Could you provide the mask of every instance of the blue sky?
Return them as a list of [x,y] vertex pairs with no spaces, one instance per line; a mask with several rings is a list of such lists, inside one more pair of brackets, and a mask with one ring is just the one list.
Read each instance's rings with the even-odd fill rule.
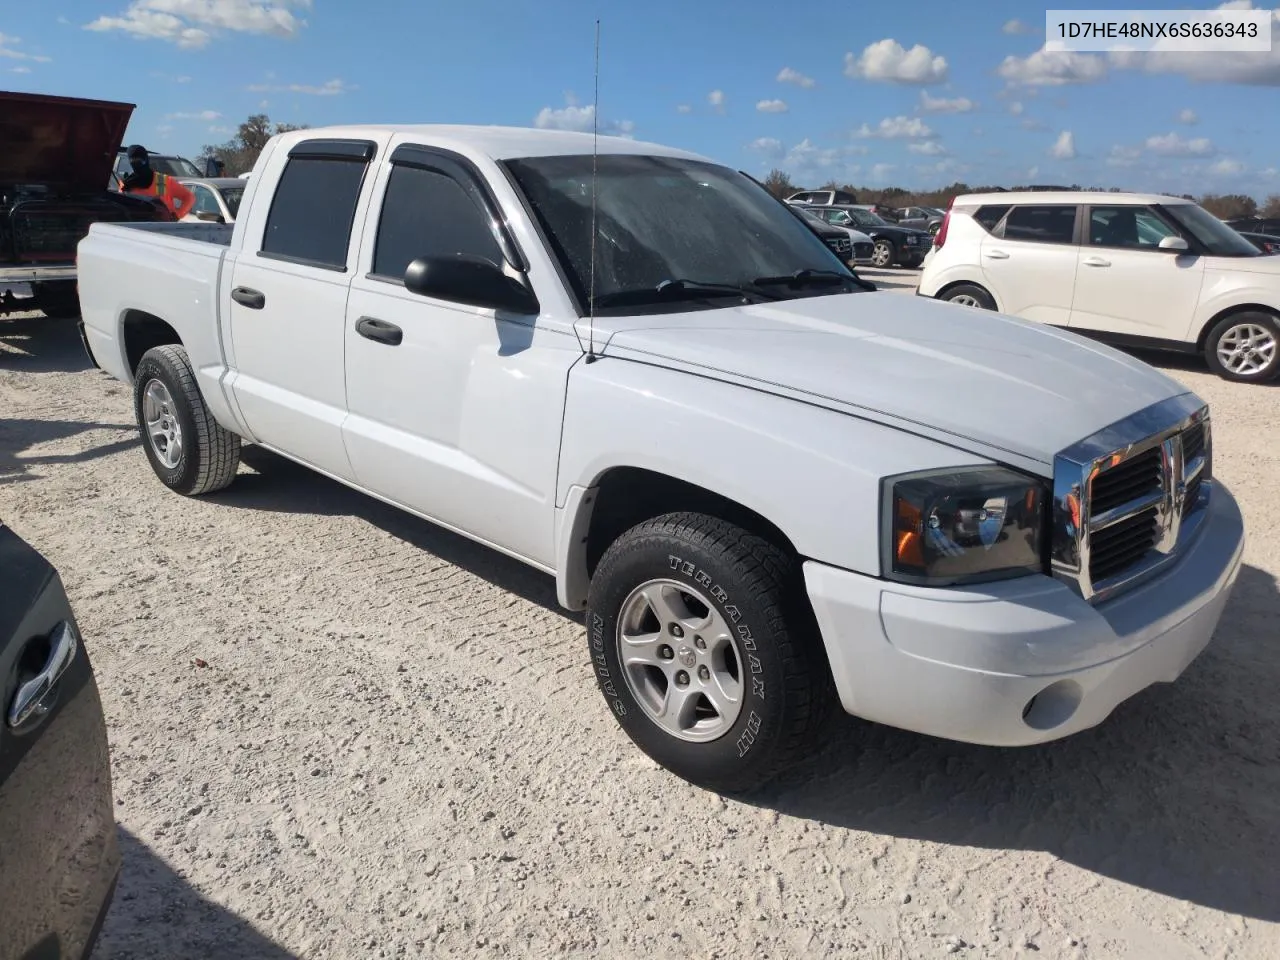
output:
[[[250,113],[265,112],[274,120],[315,125],[345,122],[470,122],[591,128],[594,19],[601,18],[600,129],[692,149],[760,175],[778,165],[806,186],[833,180],[926,188],[951,183],[1081,182],[1157,191],[1280,194],[1280,7],[1275,15],[1276,45],[1270,53],[1113,55],[1043,53],[1044,4],[1004,1],[829,4],[813,2],[571,2],[567,0],[427,0],[49,0],[21,5],[9,0],[0,13],[0,88],[124,100],[138,104],[127,139],[194,158],[203,144],[223,141]],[[1168,9],[1178,4],[1125,0],[1128,8]]]

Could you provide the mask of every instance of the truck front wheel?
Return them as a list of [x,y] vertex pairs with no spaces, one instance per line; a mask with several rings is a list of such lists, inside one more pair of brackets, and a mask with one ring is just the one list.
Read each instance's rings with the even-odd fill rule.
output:
[[690,783],[720,792],[733,793],[757,789],[806,756],[819,741],[818,730],[834,698],[831,678],[797,565],[775,545],[737,526],[704,514],[674,513],[643,522],[624,533],[605,552],[591,580],[586,618],[590,651],[597,683],[616,719],[635,744],[652,759]]
[[195,496],[223,489],[233,481],[239,464],[241,439],[218,424],[208,409],[200,393],[185,349],[179,345],[165,345],[150,349],[143,356],[136,370],[134,388],[135,412],[147,457],[156,474],[167,487],[181,494]]

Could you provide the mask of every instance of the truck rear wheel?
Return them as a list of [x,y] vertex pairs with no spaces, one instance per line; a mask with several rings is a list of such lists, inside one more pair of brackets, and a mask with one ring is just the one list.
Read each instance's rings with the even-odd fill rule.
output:
[[156,474],[167,487],[183,495],[197,496],[226,488],[234,478],[239,464],[241,439],[216,422],[201,396],[185,349],[179,345],[165,345],[150,349],[143,356],[136,370],[134,388],[135,413],[148,459]]
[[815,624],[804,597],[798,566],[773,544],[730,523],[703,514],[674,513],[641,523],[620,536],[605,552],[591,580],[586,618],[589,646],[598,685],[621,727],[643,752],[670,771],[696,785],[728,794],[760,787],[805,757],[819,741],[818,729],[835,699],[831,678]]

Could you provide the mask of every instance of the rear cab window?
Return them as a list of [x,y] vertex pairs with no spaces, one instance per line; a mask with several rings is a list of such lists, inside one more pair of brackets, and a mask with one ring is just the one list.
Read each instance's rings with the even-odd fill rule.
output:
[[372,142],[348,140],[308,140],[294,146],[276,185],[258,256],[345,272],[355,214],[368,167],[376,149]]

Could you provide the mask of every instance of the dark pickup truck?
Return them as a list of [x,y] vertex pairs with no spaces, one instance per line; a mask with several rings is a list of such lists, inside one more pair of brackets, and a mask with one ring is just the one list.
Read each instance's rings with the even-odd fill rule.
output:
[[76,281],[75,250],[92,222],[173,221],[173,216],[161,203],[108,190],[117,152],[134,108],[134,104],[0,91],[0,318],[9,313],[40,310],[53,319],[79,315]]

